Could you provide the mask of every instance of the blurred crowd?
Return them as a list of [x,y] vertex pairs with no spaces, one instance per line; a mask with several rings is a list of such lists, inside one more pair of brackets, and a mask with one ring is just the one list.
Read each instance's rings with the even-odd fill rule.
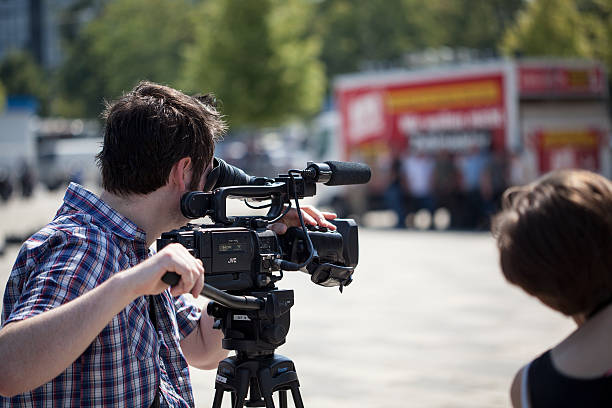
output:
[[[397,217],[397,228],[414,227],[414,214],[428,214],[429,220],[416,226],[420,228],[484,229],[489,227],[490,216],[499,209],[502,193],[508,186],[526,183],[527,177],[518,156],[502,152],[492,152],[488,150],[475,147],[464,153],[452,153],[448,151],[441,151],[434,154],[421,152],[407,152],[395,155],[389,162],[388,181],[384,194],[384,201],[387,208],[393,210]],[[435,225],[435,216],[441,211],[446,214],[444,225]]]

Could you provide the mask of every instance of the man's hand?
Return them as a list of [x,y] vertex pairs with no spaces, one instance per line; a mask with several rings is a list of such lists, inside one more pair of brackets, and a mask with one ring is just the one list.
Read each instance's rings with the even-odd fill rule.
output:
[[[336,226],[328,221],[338,217],[335,213],[320,211],[312,206],[308,205],[300,206],[305,225],[326,227],[331,230],[336,230]],[[289,227],[296,227],[301,225],[299,219],[297,209],[293,208],[278,222],[269,226],[269,228],[278,234],[284,234]]]
[[201,260],[197,259],[190,254],[185,247],[177,243],[173,243],[164,247],[161,251],[134,267],[125,271],[125,278],[128,279],[136,297],[144,295],[155,294],[159,294],[169,287],[161,279],[166,272],[174,272],[181,276],[179,283],[171,288],[170,293],[174,296],[178,296],[185,293],[191,293],[194,297],[198,297],[204,285],[204,268]]

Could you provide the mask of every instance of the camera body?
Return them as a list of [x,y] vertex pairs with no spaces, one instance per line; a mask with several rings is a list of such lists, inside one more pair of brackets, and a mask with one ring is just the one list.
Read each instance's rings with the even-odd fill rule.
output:
[[[301,270],[310,274],[312,282],[324,286],[339,286],[340,290],[352,282],[352,275],[358,262],[358,238],[357,225],[353,219],[336,219],[331,221],[336,227],[335,231],[320,227],[306,227],[301,215],[298,199],[316,195],[316,182],[331,185],[360,184],[368,182],[372,173],[368,166],[358,163],[332,162],[319,163],[309,162],[305,170],[292,170],[273,179],[249,176],[239,169],[215,157],[213,168],[206,179],[212,192],[196,191],[186,193],[181,200],[181,211],[185,217],[193,219],[209,216],[214,224],[188,225],[179,229],[163,233],[157,244],[158,250],[171,243],[180,243],[195,257],[202,261],[206,272],[206,282],[203,292],[215,299],[228,298],[220,292],[234,292],[241,294],[257,291],[275,289],[274,283],[282,278],[283,271]],[[227,200],[231,198],[243,199],[251,208],[269,208],[266,216],[228,216]],[[293,199],[302,228],[290,227],[284,235],[278,235],[267,227],[283,218],[291,208]],[[172,285],[178,283],[179,275],[168,271],[161,280]],[[263,206],[252,207],[247,200],[269,203]]]
[[[285,234],[279,235],[267,228],[226,227],[189,224],[179,229],[163,233],[157,244],[158,250],[171,243],[180,243],[195,257],[202,261],[206,272],[206,283],[222,291],[241,292],[270,289],[281,277],[281,260],[297,263],[305,262],[309,255],[307,239],[301,228],[289,228]],[[303,271],[309,273],[313,282],[323,286],[346,286],[352,281],[351,275],[358,261],[358,239],[357,224],[351,219],[332,220],[338,230],[333,231],[322,228],[309,228],[307,232],[315,250],[313,258]]]
[[280,269],[273,260],[280,258],[282,254],[279,239],[272,230],[254,230],[243,227],[210,227],[191,225],[185,227],[164,233],[158,241],[158,250],[170,243],[177,242],[184,246],[193,256],[202,261],[206,274],[206,283],[220,290],[231,291],[242,291],[250,289],[267,287],[273,280],[274,273]]

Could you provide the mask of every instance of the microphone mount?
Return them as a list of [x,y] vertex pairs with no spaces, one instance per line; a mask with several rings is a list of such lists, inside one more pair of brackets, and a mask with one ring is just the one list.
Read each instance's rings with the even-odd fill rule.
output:
[[328,183],[332,176],[332,171],[330,167],[327,163],[322,163],[308,162],[306,169],[301,172],[304,180],[321,183]]

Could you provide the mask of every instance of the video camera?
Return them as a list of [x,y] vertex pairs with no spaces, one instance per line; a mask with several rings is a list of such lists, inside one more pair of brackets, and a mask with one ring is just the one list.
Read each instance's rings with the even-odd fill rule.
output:
[[[192,255],[202,261],[206,272],[206,283],[219,290],[239,293],[270,288],[282,277],[282,271],[302,270],[310,274],[312,282],[324,286],[347,286],[352,280],[352,274],[358,262],[358,227],[353,219],[338,219],[330,221],[338,228],[334,231],[319,227],[306,227],[302,221],[302,228],[292,227],[283,235],[278,235],[266,227],[283,217],[291,207],[291,199],[295,199],[295,206],[299,209],[299,199],[316,195],[316,182],[331,185],[359,184],[368,182],[371,174],[368,166],[362,164],[342,162],[308,163],[305,170],[291,170],[286,174],[273,179],[249,176],[240,169],[216,158],[209,179],[214,183],[212,192],[195,191],[185,194],[181,201],[181,211],[188,218],[194,219],[209,216],[215,223],[211,225],[188,225],[179,229],[163,233],[157,244],[158,250],[171,243],[177,242],[185,246]],[[255,208],[270,208],[266,216],[227,216],[227,198],[239,198],[260,201],[270,200],[269,204]],[[165,276],[166,283],[173,283],[179,275]]]
[[[337,286],[341,289],[351,283],[354,270],[358,262],[358,227],[353,219],[336,219],[331,221],[336,227],[335,231],[320,227],[307,227],[304,222],[298,200],[316,195],[316,183],[323,183],[330,186],[367,183],[371,176],[370,168],[364,164],[332,161],[321,163],[309,162],[304,170],[291,170],[274,178],[254,177],[216,157],[213,168],[208,176],[204,191],[187,192],[181,199],[181,210],[184,216],[193,220],[208,216],[214,223],[197,225],[191,224],[176,230],[163,233],[157,243],[158,250],[171,243],[180,243],[195,257],[202,261],[205,269],[205,284],[201,294],[214,301],[208,304],[208,314],[215,318],[215,327],[224,332],[223,347],[237,352],[219,363],[215,386],[216,390],[213,408],[220,408],[224,391],[232,392],[232,407],[242,407],[250,388],[250,398],[247,405],[273,407],[272,393],[278,390],[281,407],[286,406],[287,390],[291,391],[296,407],[303,408],[295,366],[288,358],[274,354],[274,350],[284,343],[290,324],[289,309],[293,306],[294,298],[293,291],[277,289],[274,283],[283,278],[283,271],[303,271],[309,273],[313,282],[323,286]],[[227,201],[231,198],[243,199],[250,208],[268,209],[267,215],[227,216]],[[292,207],[292,199],[302,226],[289,228],[285,234],[279,235],[266,227],[283,219]],[[161,280],[171,285],[178,283],[180,275],[168,271]],[[254,207],[249,201],[263,203]]]

